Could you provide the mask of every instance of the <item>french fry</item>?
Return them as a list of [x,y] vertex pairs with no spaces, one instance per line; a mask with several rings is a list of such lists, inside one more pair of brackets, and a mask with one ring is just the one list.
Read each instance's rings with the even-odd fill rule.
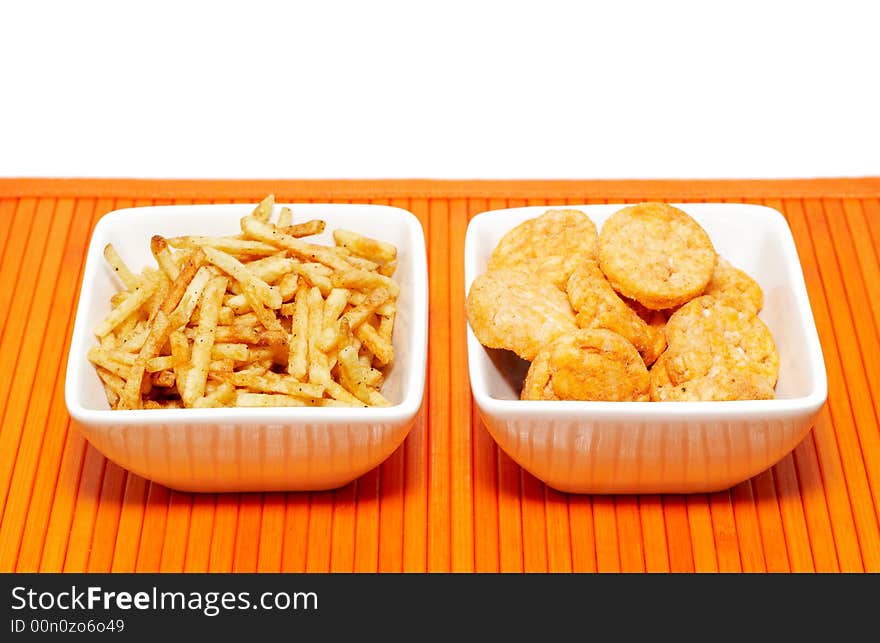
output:
[[326,270],[326,266],[319,263],[308,262],[297,265],[293,270],[304,279],[307,283],[320,289],[322,295],[325,296],[333,289],[333,284],[330,277],[331,271]]
[[356,337],[361,341],[362,345],[368,349],[373,355],[376,363],[381,366],[388,365],[393,359],[393,348],[391,344],[381,336],[375,328],[367,323],[359,325],[355,331]]
[[274,209],[274,194],[269,194],[257,205],[252,214],[255,219],[262,222],[268,222]]
[[100,366],[96,366],[96,371],[104,386],[106,395],[111,408],[115,408],[121,398],[125,383],[121,376],[106,369]]
[[178,365],[176,360],[173,355],[168,355],[164,356],[160,356],[151,358],[146,362],[145,371],[148,373],[153,373],[166,370],[171,369]]
[[308,371],[308,356],[310,348],[309,331],[310,314],[309,309],[309,290],[305,285],[301,285],[296,295],[291,321],[291,333],[289,344],[288,373],[298,379],[305,379]]
[[108,243],[105,247],[103,253],[105,259],[110,266],[114,271],[127,290],[134,291],[139,287],[140,281],[129,269],[118,254],[114,246]]
[[326,354],[318,348],[315,343],[323,328],[323,314],[324,302],[320,290],[316,287],[309,289],[308,298],[308,380],[313,383],[324,384],[331,379],[329,367]]
[[215,339],[215,332],[223,295],[227,284],[227,279],[222,277],[215,277],[209,281],[202,295],[200,321],[196,338],[192,347],[190,364],[186,376],[185,391],[180,391],[185,406],[191,406],[196,400],[204,395],[211,352]]
[[249,350],[247,345],[242,343],[215,343],[212,349],[211,356],[213,360],[227,359],[235,361],[246,362],[249,357]]
[[135,312],[152,296],[158,284],[156,280],[152,280],[137,285],[126,299],[109,313],[94,329],[95,335],[100,338],[110,332],[119,325],[130,315]]
[[392,339],[395,316],[393,314],[389,316],[380,316],[379,319],[378,334],[386,341],[390,343]]
[[338,351],[338,365],[341,384],[351,393],[362,402],[371,406],[390,406],[389,402],[376,391],[367,385],[364,370],[358,361],[357,354],[353,346],[348,345]]
[[147,361],[156,355],[161,347],[165,342],[171,329],[169,319],[163,310],[159,310],[151,327],[149,335],[135,361],[130,368],[123,393],[119,404],[122,409],[138,409],[142,407],[141,388]]
[[171,252],[165,239],[161,235],[156,235],[151,238],[151,251],[159,266],[171,282],[175,281],[179,277],[180,269]]
[[270,256],[278,253],[278,248],[269,244],[251,240],[229,237],[183,236],[166,240],[170,246],[180,249],[189,249],[210,247],[237,257],[256,256]]
[[393,276],[396,271],[398,264],[398,260],[395,259],[384,264],[378,267],[378,272],[384,276],[390,278]]
[[218,324],[223,325],[230,325],[234,323],[235,315],[235,311],[231,308],[227,306],[223,306],[220,311],[218,319]]
[[307,243],[282,232],[272,225],[264,223],[253,217],[246,217],[241,220],[242,231],[251,238],[265,242],[277,247],[288,250],[298,257],[310,261],[321,263],[336,270],[346,270],[351,269],[351,265],[326,247]]
[[370,271],[376,271],[380,268],[379,264],[354,254],[342,246],[337,246],[333,249],[355,268]]
[[209,394],[203,397],[197,398],[193,403],[193,408],[214,408],[226,406],[235,399],[236,393],[234,386],[227,382],[223,382],[213,391]]
[[284,225],[279,219],[277,228],[285,234],[298,238],[320,234],[324,231],[326,224],[323,220],[311,220],[299,224],[291,225],[290,224]]
[[191,321],[195,309],[202,297],[204,291],[211,277],[211,273],[206,267],[201,266],[185,287],[176,308],[171,313],[171,323],[173,328],[178,328],[185,325]]
[[334,287],[357,289],[370,291],[382,287],[386,288],[392,297],[396,298],[399,293],[399,287],[393,280],[378,273],[365,271],[365,270],[354,269],[349,271],[337,272],[332,275],[330,279]]
[[214,359],[208,364],[208,373],[231,372],[234,370],[234,361],[230,359],[222,359],[218,360]]
[[300,398],[321,398],[324,391],[324,386],[320,384],[302,382],[290,376],[267,372],[262,375],[255,375],[241,371],[225,374],[217,374],[223,379],[232,383],[237,387],[247,388],[255,392],[280,393]]
[[282,276],[278,283],[278,288],[283,301],[287,302],[295,296],[300,282],[299,276],[295,272],[291,272],[283,276]]
[[292,212],[290,208],[286,206],[281,208],[276,224],[279,228],[283,228],[292,225]]
[[[131,329],[124,334],[119,335],[125,338],[118,348],[123,351],[136,353],[139,352],[149,333],[149,328],[145,321],[137,321]],[[121,334],[123,331],[123,324],[119,328]]]
[[154,385],[166,388],[169,388],[175,385],[176,381],[174,370],[163,370],[153,374],[152,381]]
[[249,262],[245,264],[248,270],[257,278],[264,281],[268,284],[272,284],[278,281],[283,275],[288,274],[293,270],[298,261],[288,257],[283,256],[283,252],[258,260]]
[[330,381],[325,385],[327,394],[332,398],[349,406],[355,406],[364,407],[367,405],[352,394],[341,385],[334,381]]
[[239,283],[246,297],[250,293],[261,302],[272,309],[281,308],[281,298],[280,293],[250,271],[246,266],[230,255],[216,249],[207,247],[203,250],[208,261],[228,274]]
[[342,317],[347,320],[350,328],[355,329],[361,324],[392,296],[385,287],[379,287],[369,293],[361,304],[345,313]]
[[340,246],[344,247],[353,253],[357,255],[379,264],[384,264],[394,260],[397,254],[397,249],[392,244],[367,237],[354,232],[341,229],[336,229],[333,233],[334,241]]

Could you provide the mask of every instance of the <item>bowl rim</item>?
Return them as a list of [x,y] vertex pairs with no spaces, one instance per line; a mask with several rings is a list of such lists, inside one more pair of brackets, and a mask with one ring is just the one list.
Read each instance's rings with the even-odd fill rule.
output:
[[[479,353],[484,350],[467,322],[468,371],[471,389],[475,402],[483,413],[507,416],[525,414],[549,419],[554,417],[612,419],[616,416],[627,418],[647,416],[667,420],[701,418],[769,419],[789,416],[793,413],[813,413],[819,410],[827,399],[827,375],[823,354],[810,304],[802,267],[788,222],[781,212],[769,206],[756,204],[711,202],[703,203],[669,203],[682,209],[724,209],[734,211],[746,208],[765,215],[778,236],[786,261],[792,269],[793,280],[791,284],[796,304],[797,317],[807,339],[807,352],[812,374],[809,392],[805,395],[791,398],[767,400],[705,401],[633,402],[595,401],[555,401],[504,399],[492,397],[479,374],[477,362],[483,358]],[[472,218],[467,226],[464,250],[465,268],[465,297],[476,275],[476,257],[478,237],[484,226],[512,212],[524,214],[552,209],[572,209],[586,211],[600,209],[614,211],[634,203],[607,203],[524,206],[483,211]]]
[[397,422],[413,418],[421,407],[425,392],[427,360],[429,288],[426,242],[421,222],[411,211],[391,205],[364,203],[300,203],[279,201],[274,205],[295,208],[371,209],[395,211],[413,244],[412,252],[414,281],[410,351],[413,368],[403,376],[404,395],[400,402],[387,407],[244,407],[121,410],[87,408],[78,394],[75,360],[84,358],[91,334],[86,326],[85,294],[87,286],[95,278],[101,262],[101,250],[95,240],[105,238],[107,228],[119,223],[117,219],[134,216],[146,216],[157,209],[210,210],[220,208],[253,209],[258,203],[178,204],[125,207],[113,210],[102,216],[95,225],[89,240],[75,311],[74,327],[67,356],[64,395],[68,413],[77,422],[97,426],[141,425],[146,426],[186,423],[207,423],[232,422],[242,424],[268,422],[284,424],[305,423]]

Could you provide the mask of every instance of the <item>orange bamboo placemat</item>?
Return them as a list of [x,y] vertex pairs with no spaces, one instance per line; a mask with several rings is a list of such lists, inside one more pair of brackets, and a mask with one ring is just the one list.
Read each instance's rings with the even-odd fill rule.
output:
[[[193,181],[0,179],[0,571],[804,571],[880,571],[880,370],[880,178],[773,181]],[[85,252],[92,227],[102,214],[121,207],[173,203],[255,201],[271,191],[282,201],[326,201],[388,203],[411,210],[422,220],[428,242],[431,314],[428,382],[424,410],[406,443],[383,465],[340,490],[318,493],[190,494],[171,491],[118,468],[89,446],[66,414],[63,398],[64,369]],[[468,218],[482,210],[527,205],[650,200],[760,202],[783,211],[791,225],[802,263],[828,369],[829,399],[814,428],[794,453],[766,472],[725,492],[684,496],[575,496],[555,492],[524,472],[496,448],[473,409],[466,370],[462,247]]]

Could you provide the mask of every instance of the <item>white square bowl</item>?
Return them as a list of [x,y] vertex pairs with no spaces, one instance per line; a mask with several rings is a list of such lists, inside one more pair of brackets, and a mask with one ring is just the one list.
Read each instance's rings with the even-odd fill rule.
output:
[[344,228],[396,244],[399,265],[394,277],[401,287],[393,339],[395,359],[381,392],[393,403],[387,408],[232,408],[141,410],[111,410],[96,372],[85,354],[97,341],[91,329],[109,312],[109,297],[120,288],[113,273],[103,260],[103,247],[111,241],[132,270],[155,264],[149,249],[151,235],[237,235],[240,218],[252,212],[254,205],[219,204],[209,205],[140,207],[113,211],[100,219],[90,241],[66,371],[65,398],[68,411],[92,444],[114,462],[142,476],[176,489],[191,491],[235,491],[314,490],[340,487],[378,465],[404,441],[422,404],[426,373],[428,290],[426,251],[422,227],[413,213],[389,206],[358,204],[289,204],[298,220],[321,218],[328,224],[324,234],[309,239],[332,245],[332,229]]
[[[783,216],[774,209],[751,204],[676,204],[706,228],[717,251],[760,283],[766,299],[760,316],[772,332],[781,360],[776,400],[716,402],[666,402],[520,401],[519,394],[528,364],[508,351],[483,348],[468,326],[468,359],[472,393],[486,427],[501,448],[526,470],[558,490],[583,493],[674,493],[707,492],[728,488],[768,468],[792,450],[804,437],[827,396],[827,379],[822,353],[793,237]],[[548,205],[485,212],[474,217],[467,228],[465,247],[465,290],[485,270],[491,253],[503,235],[513,227],[548,210]],[[600,228],[607,218],[626,204],[563,206],[585,212]]]

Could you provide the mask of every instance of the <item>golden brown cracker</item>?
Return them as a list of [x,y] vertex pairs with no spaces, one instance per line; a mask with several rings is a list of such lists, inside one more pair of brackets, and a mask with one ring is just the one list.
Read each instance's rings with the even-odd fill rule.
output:
[[580,210],[552,209],[540,216],[523,222],[505,234],[492,253],[488,266],[489,270],[508,268],[522,268],[553,283],[560,288],[564,288],[566,281],[579,262],[581,257],[595,257],[597,237],[596,225]]
[[751,277],[743,271],[733,266],[720,255],[712,276],[703,294],[714,296],[725,304],[731,307],[753,315],[757,314],[763,308],[763,293],[759,284]]
[[697,378],[677,384],[672,383],[667,372],[664,353],[655,363],[650,372],[650,395],[652,401],[720,401],[774,399],[774,391],[765,378],[746,371],[731,371]]
[[714,378],[735,372],[741,372],[751,374],[762,379],[771,389],[775,387],[779,369],[779,358],[772,335],[764,323],[757,317],[730,307],[711,296],[702,296],[682,306],[669,320],[666,326],[667,350],[664,355],[666,368],[671,381],[676,384],[707,376]]
[[531,361],[543,346],[562,334],[576,329],[574,313],[564,292],[552,284],[522,270],[503,269],[490,271],[476,278],[472,284],[467,298],[466,309],[468,320],[477,338],[484,346],[511,350],[524,359]]
[[521,396],[525,400],[594,400],[617,401],[649,401],[650,378],[644,363],[632,344],[620,335],[606,329],[580,329],[562,335],[546,346],[535,358],[526,378]]
[[598,253],[600,267],[615,290],[653,310],[658,310],[678,306],[699,295],[705,288],[712,276],[716,261],[716,255],[709,236],[696,221],[680,209],[661,203],[645,203],[624,208],[611,216],[605,223],[599,236]]
[[569,277],[566,287],[569,300],[577,313],[577,325],[582,328],[602,328],[616,332],[632,343],[641,355],[646,365],[651,365],[665,348],[665,337],[662,330],[651,326],[623,301],[610,285],[601,271],[595,259],[584,259]]

